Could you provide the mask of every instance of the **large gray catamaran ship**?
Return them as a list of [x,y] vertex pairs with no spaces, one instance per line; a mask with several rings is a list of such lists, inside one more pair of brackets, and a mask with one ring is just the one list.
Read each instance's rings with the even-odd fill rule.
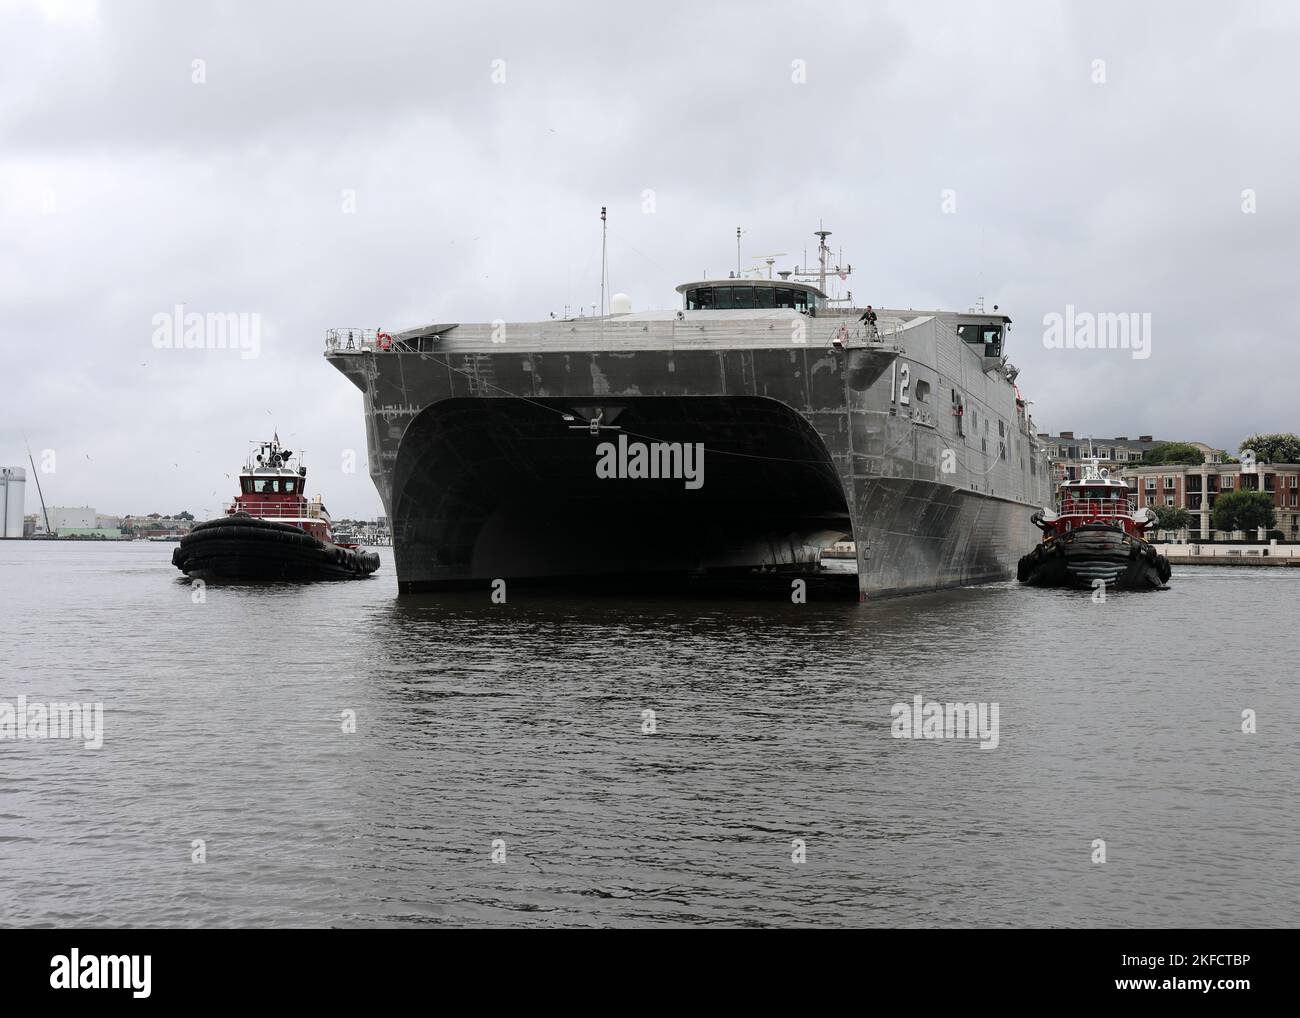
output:
[[1011,320],[1000,312],[877,310],[871,315],[826,291],[852,271],[835,265],[820,229],[816,270],[710,279],[681,284],[677,310],[634,312],[619,295],[606,313],[522,323],[437,323],[400,332],[332,328],[324,355],[363,392],[370,472],[391,521],[397,576],[403,592],[578,579],[598,593],[604,581],[735,582],[788,575],[817,575],[820,552],[835,542],[854,542],[858,570],[844,581],[858,597],[884,596],[1007,579],[1039,537],[1030,516],[1051,501],[1051,477],[1005,349]]

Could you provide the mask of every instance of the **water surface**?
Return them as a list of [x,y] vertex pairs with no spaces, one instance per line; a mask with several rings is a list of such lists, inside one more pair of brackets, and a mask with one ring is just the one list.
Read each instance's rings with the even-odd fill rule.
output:
[[[1092,600],[1088,593],[1027,589],[1011,583],[870,604],[644,600],[517,590],[503,606],[482,595],[398,598],[389,548],[372,580],[312,586],[209,586],[202,604],[171,565],[169,543],[0,542],[1,701],[102,701],[105,745],[95,752],[68,741],[0,741],[0,923],[7,925],[362,925],[1289,926],[1300,913],[1300,825],[1293,791],[1300,760],[1292,646],[1300,570],[1176,567],[1169,591]],[[999,703],[999,746],[891,738],[891,705],[924,698]],[[1258,734],[1241,733],[1241,711],[1257,711]],[[1106,840],[1106,864],[1091,862],[1096,838]],[[193,840],[205,842],[206,862],[192,863]],[[505,841],[505,862],[492,862],[493,841]],[[797,838],[805,844],[806,863],[791,862]],[[345,711],[355,712],[356,733],[342,732]],[[656,734],[642,734],[646,710],[653,710]]]

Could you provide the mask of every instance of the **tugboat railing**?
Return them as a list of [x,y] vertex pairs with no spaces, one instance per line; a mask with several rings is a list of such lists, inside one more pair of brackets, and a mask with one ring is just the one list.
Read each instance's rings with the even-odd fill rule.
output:
[[231,503],[227,508],[227,514],[243,511],[254,517],[267,518],[308,518],[315,519],[324,517],[324,507],[321,501],[300,502],[270,501],[253,501],[245,500],[237,503]]
[[1075,498],[1062,500],[1058,515],[1064,516],[1068,515],[1109,516],[1121,511],[1130,514],[1136,511],[1136,500],[1131,498],[1099,499],[1079,499]]

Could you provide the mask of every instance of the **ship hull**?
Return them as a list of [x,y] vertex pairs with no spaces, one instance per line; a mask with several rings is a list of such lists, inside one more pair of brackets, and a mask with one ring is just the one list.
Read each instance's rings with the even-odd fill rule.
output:
[[343,548],[322,541],[291,525],[245,516],[234,516],[197,524],[173,552],[173,565],[193,579],[307,582],[365,578],[379,567],[379,559],[375,553]]
[[[952,324],[928,313],[909,320],[895,342],[837,348],[831,341],[844,319],[756,319],[699,317],[688,311],[683,319],[570,322],[506,327],[500,336],[482,326],[461,326],[400,342],[391,350],[330,349],[326,357],[364,393],[369,469],[391,524],[399,590],[409,592],[582,581],[594,593],[650,582],[699,587],[699,581],[781,577],[776,589],[792,590],[789,577],[818,578],[820,551],[839,541],[854,541],[858,568],[843,590],[853,599],[890,596],[1011,579],[1019,557],[1039,540],[1031,513],[1051,500],[1047,462],[1002,370],[955,337]],[[703,477],[697,487],[682,477],[599,476],[598,447],[621,439],[703,450]]]
[[1110,588],[1124,590],[1144,590],[1163,589],[1171,574],[1168,560],[1143,539],[1126,536],[1122,529],[1106,526],[1084,526],[1040,545],[1021,559],[1018,565],[1018,579],[1032,586],[1094,589],[1100,581]]
[[[1013,576],[1017,558],[1036,535],[1028,505],[919,478],[854,477],[848,486],[816,428],[777,401],[748,398],[644,399],[622,400],[613,426],[596,432],[564,422],[559,402],[488,399],[447,401],[420,415],[405,432],[392,474],[393,529],[399,588],[404,592],[483,588],[500,579],[508,584],[585,583],[590,591],[630,587],[726,592],[743,586],[790,591],[793,578],[819,579],[818,594],[881,597],[1005,580]],[[649,478],[600,476],[601,453],[637,443],[640,436],[699,449],[698,476]],[[818,565],[820,550],[843,538],[856,541],[858,575],[826,577]]]

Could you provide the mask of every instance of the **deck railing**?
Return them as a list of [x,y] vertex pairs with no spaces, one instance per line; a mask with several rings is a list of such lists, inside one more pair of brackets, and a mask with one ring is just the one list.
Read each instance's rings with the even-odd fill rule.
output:
[[1131,498],[1095,499],[1069,498],[1062,500],[1059,515],[1112,516],[1118,513],[1130,514],[1136,510],[1136,500]]
[[228,515],[241,510],[253,516],[263,518],[321,518],[324,514],[324,508],[321,501],[295,502],[258,500],[251,501],[245,500],[238,503],[232,502],[227,508]]
[[[721,346],[745,340],[760,340],[760,346],[783,345],[790,342],[789,324],[799,322],[806,327],[807,345],[829,347],[833,342],[850,347],[881,347],[899,340],[906,331],[907,321],[894,316],[882,317],[874,329],[848,316],[827,320],[823,317],[803,316],[789,319],[726,320],[664,319],[653,320],[608,318],[572,319],[527,323],[511,323],[505,326],[512,342],[608,347],[631,344],[639,347],[648,341],[668,344],[717,343]],[[326,329],[325,353],[382,352],[425,353],[437,351],[440,335],[431,333],[405,339],[375,328],[344,327]],[[493,340],[492,323],[457,326],[456,337],[471,341]]]

